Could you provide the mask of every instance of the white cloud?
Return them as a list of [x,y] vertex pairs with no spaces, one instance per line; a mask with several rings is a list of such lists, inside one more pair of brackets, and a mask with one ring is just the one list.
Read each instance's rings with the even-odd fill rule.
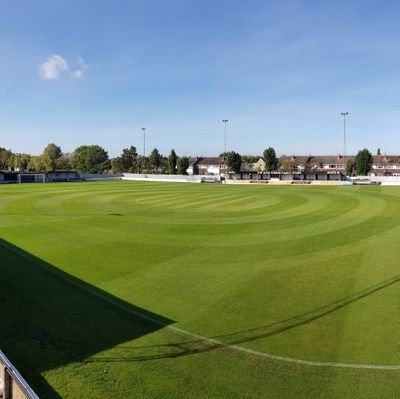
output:
[[78,64],[78,68],[73,72],[70,75],[71,78],[78,79],[82,78],[82,77],[84,73],[89,67],[89,65],[87,65],[82,57],[78,56],[77,55],[76,63]]
[[[44,63],[40,65],[39,70],[40,77],[44,80],[58,80],[61,76],[63,72],[67,72],[69,70],[69,66],[67,60],[60,56],[55,54],[49,57]],[[86,71],[89,67],[81,56],[77,56],[76,59],[74,71],[69,74],[69,77],[73,79],[81,79]]]
[[76,79],[80,79],[83,75],[83,71],[81,70],[77,70],[75,71],[72,73],[71,73],[70,77]]
[[53,55],[48,58],[46,62],[41,65],[39,69],[39,74],[43,80],[58,80],[62,72],[68,70],[68,64],[65,59],[58,55]]

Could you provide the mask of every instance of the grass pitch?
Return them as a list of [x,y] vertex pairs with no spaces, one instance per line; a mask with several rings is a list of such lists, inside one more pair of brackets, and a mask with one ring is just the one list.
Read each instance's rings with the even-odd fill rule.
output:
[[126,182],[86,183],[0,186],[0,347],[16,365],[42,398],[165,398],[398,398],[400,393],[400,267],[400,189],[388,187],[297,187],[232,186]]

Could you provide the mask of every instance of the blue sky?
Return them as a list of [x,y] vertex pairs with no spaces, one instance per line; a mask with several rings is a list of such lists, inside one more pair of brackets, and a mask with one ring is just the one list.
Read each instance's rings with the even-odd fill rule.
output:
[[0,145],[18,152],[39,153],[47,143],[54,142],[70,153],[80,144],[100,144],[113,156],[129,145],[135,145],[142,152],[141,126],[147,128],[147,149],[157,148],[166,155],[173,147],[180,155],[218,155],[224,148],[222,119],[229,119],[227,148],[245,154],[260,154],[266,146],[274,146],[279,154],[341,153],[343,149],[341,111],[348,111],[348,154],[366,146],[374,153],[379,146],[386,153],[400,153],[400,23],[400,3],[393,1],[319,1],[137,0],[23,0],[0,0]]

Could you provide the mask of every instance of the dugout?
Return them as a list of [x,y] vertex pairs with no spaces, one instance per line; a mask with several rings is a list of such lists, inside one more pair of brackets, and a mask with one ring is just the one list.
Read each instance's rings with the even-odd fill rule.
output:
[[318,170],[316,171],[280,171],[266,172],[262,174],[255,174],[255,176],[248,174],[249,175],[244,174],[236,175],[236,179],[247,180],[255,180],[296,181],[343,181],[347,178],[339,171],[324,171]]
[[4,171],[6,172],[0,172],[0,183],[16,183],[18,180],[18,173],[16,172],[10,172]]

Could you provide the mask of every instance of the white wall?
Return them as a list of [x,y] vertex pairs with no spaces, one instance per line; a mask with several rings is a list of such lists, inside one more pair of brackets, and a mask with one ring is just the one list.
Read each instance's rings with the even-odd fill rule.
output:
[[197,183],[201,183],[201,176],[197,175],[193,176],[185,175],[169,175],[145,174],[141,174],[123,173],[122,180],[128,180],[147,181],[170,182],[184,182]]
[[214,166],[210,165],[212,166],[208,166],[207,171],[209,174],[218,175],[220,174],[220,167],[218,166]]

